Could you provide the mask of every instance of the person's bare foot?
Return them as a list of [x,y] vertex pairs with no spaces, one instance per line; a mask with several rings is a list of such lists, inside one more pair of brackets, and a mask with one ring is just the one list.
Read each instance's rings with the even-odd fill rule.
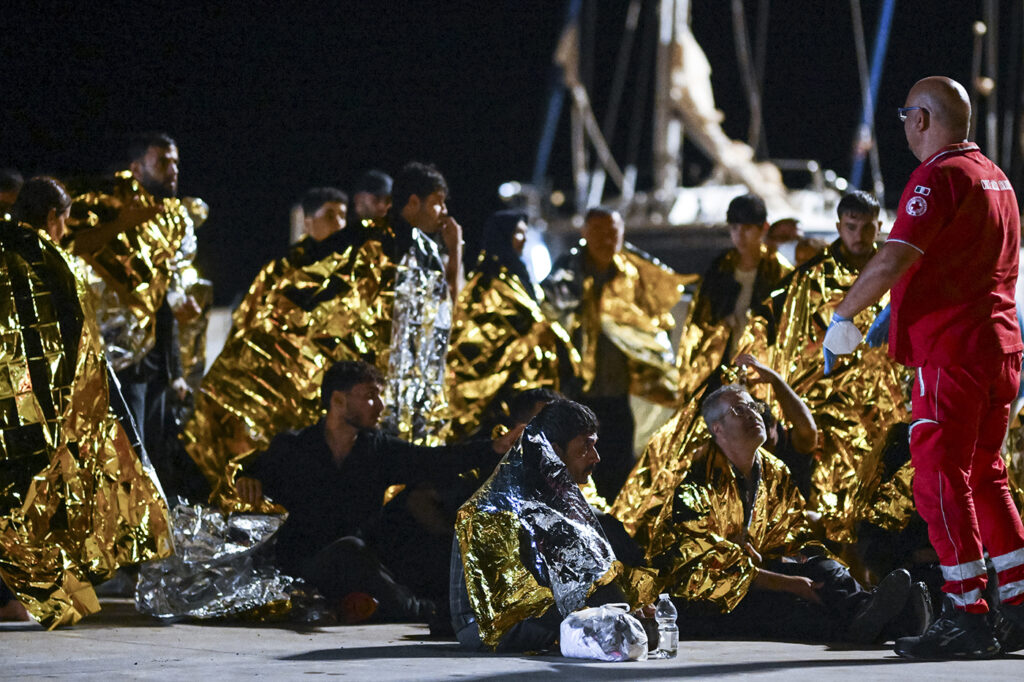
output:
[[0,606],[0,621],[27,621],[31,620],[27,611],[23,605],[15,599],[10,599],[6,605]]

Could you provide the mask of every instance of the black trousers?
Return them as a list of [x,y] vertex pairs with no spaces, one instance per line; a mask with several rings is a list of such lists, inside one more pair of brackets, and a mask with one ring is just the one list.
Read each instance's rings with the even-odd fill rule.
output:
[[597,447],[601,460],[594,471],[593,477],[597,492],[610,503],[614,501],[632,469],[635,462],[633,443],[635,431],[635,424],[628,395],[610,397],[583,396],[579,401],[593,410],[599,421],[598,441]]
[[814,557],[803,563],[770,562],[763,567],[774,572],[805,577],[823,584],[818,593],[823,601],[821,605],[805,601],[789,593],[751,589],[734,610],[728,614],[708,613],[685,602],[677,603],[680,608],[679,625],[681,638],[704,639],[723,637],[749,637],[776,640],[792,640],[825,642],[842,640],[856,612],[870,596],[851,575],[846,567],[832,559]]
[[10,601],[16,600],[14,593],[0,580],[0,607],[6,606]]
[[315,554],[300,570],[300,576],[316,587],[332,606],[336,606],[341,599],[353,592],[364,592],[378,600],[378,608],[375,620],[384,622],[405,620],[409,614],[410,603],[413,599],[413,593],[398,581],[361,539],[348,535],[335,541]]

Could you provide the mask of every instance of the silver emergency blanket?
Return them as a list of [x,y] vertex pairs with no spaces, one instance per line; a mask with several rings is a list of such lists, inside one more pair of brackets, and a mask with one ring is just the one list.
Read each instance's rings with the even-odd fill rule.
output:
[[616,581],[634,606],[649,603],[657,591],[653,573],[643,569],[628,569],[616,560],[612,549],[585,497],[544,435],[532,426],[528,426],[520,443],[507,454],[489,480],[459,510],[456,522],[456,535],[462,555],[468,598],[476,615],[483,644],[494,647],[505,633],[518,622],[544,613],[554,604],[563,616],[582,608],[594,587]]
[[441,445],[439,434],[444,423],[447,405],[444,389],[444,376],[452,323],[452,302],[443,267],[436,244],[415,227],[412,231],[413,245],[401,258],[397,267],[392,318],[392,331],[385,401],[389,408],[384,417],[384,429],[417,445]]
[[235,514],[225,516],[211,507],[179,505],[171,513],[176,554],[168,559],[142,564],[136,591],[136,607],[140,612],[163,619],[194,618],[206,619],[242,614],[265,616],[285,612],[290,608],[289,591],[296,582],[294,578],[282,574],[263,557],[254,556],[257,549],[263,547],[284,521],[285,515]]
[[139,318],[132,308],[124,304],[118,292],[108,283],[84,260],[80,260],[79,264],[93,296],[97,323],[101,332],[108,359],[115,371],[120,371],[140,360],[145,354],[141,349],[147,348],[147,320]]

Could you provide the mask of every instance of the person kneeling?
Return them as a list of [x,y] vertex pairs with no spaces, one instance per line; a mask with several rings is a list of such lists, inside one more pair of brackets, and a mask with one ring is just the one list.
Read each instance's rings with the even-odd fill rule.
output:
[[692,627],[691,637],[744,636],[784,639],[870,643],[885,637],[922,633],[931,617],[925,586],[912,583],[909,573],[901,568],[886,575],[872,593],[865,591],[843,564],[829,556],[824,546],[817,541],[804,513],[804,501],[783,463],[760,448],[766,439],[765,425],[755,402],[744,388],[730,384],[715,391],[702,404],[702,415],[714,438],[703,453],[695,458],[673,499],[672,520],[661,527],[661,550],[652,560],[681,611],[681,630]]

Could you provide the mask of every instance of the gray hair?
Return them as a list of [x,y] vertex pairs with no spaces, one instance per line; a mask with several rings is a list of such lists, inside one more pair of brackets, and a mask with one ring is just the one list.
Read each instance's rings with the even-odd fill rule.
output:
[[747,390],[744,386],[737,384],[723,385],[705,398],[701,406],[701,414],[710,432],[713,424],[721,420],[732,407],[725,402],[726,396],[730,394],[749,394]]

